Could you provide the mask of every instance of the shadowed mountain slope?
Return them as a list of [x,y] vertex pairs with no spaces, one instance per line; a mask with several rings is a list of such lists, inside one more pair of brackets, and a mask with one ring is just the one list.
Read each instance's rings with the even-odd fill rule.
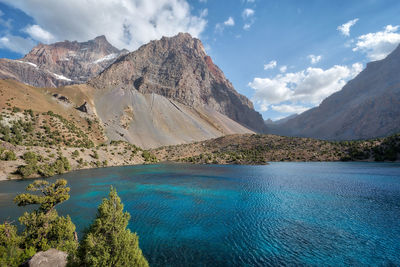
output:
[[400,45],[392,53],[382,60],[368,63],[366,68],[356,77],[345,85],[342,90],[328,97],[317,107],[307,111],[282,124],[274,126],[270,126],[270,132],[282,135],[319,138],[334,140],[366,139],[368,138],[383,137],[400,131]]

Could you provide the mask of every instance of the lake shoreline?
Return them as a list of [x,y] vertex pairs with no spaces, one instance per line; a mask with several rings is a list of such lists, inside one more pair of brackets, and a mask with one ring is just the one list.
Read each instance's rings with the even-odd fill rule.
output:
[[[145,165],[157,165],[161,164],[170,165],[197,165],[201,166],[205,165],[214,166],[218,165],[231,166],[263,166],[270,165],[270,163],[338,163],[342,162],[344,163],[348,162],[361,163],[400,163],[400,160],[392,161],[381,161],[379,162],[371,160],[362,160],[358,161],[270,161],[265,164],[243,164],[221,163],[216,164],[212,163],[196,163],[173,161],[165,161],[153,163],[142,163],[123,165],[125,164],[119,165],[110,165],[102,167],[88,167],[73,169],[70,171],[62,173],[61,175],[69,173],[73,173],[79,171],[86,170],[101,169],[108,168],[125,167],[129,167]],[[24,178],[17,174],[13,174],[10,179],[6,177],[8,176],[0,175],[0,182],[5,181],[39,179],[46,179],[54,177],[52,176],[46,177],[38,175],[32,176],[33,177]]]

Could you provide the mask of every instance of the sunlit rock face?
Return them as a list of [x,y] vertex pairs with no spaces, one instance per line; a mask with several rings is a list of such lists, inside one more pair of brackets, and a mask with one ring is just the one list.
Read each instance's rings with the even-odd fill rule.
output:
[[89,83],[100,90],[115,90],[116,88],[133,89],[143,94],[153,93],[176,101],[187,106],[195,108],[209,108],[222,114],[250,129],[260,132],[266,131],[261,114],[255,111],[250,100],[237,92],[223,73],[206,53],[200,40],[192,37],[186,33],[181,33],[173,37],[164,37],[160,40],[153,41],[126,55],[121,57],[98,76],[90,80]]

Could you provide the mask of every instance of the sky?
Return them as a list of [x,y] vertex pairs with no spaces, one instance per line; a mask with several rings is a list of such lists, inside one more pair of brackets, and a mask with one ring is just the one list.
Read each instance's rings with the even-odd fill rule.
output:
[[395,0],[228,0],[66,0],[0,0],[0,58],[18,59],[32,49],[37,43],[52,43],[57,41],[70,40],[86,41],[100,35],[105,35],[111,44],[121,49],[125,48],[131,51],[148,42],[166,36],[172,36],[180,32],[187,32],[202,40],[207,52],[222,70],[238,92],[247,96],[265,119],[277,120],[306,110],[319,105],[325,98],[341,89],[347,81],[353,78],[365,67],[368,62],[382,59],[400,44],[400,1]]

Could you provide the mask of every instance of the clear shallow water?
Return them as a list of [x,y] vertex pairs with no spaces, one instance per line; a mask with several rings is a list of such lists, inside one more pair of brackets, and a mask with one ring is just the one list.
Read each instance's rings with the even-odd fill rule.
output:
[[[151,266],[257,266],[280,265],[400,265],[400,164],[368,163],[273,163],[266,166],[153,165],[99,169],[74,172],[61,176],[67,179],[71,188],[71,198],[57,209],[62,214],[70,214],[79,231],[89,224],[95,215],[97,206],[108,193],[110,185],[115,186],[125,206],[131,215],[130,228],[139,234],[141,247]],[[32,181],[0,181],[0,222],[7,218],[15,219],[23,213],[24,209],[16,207],[11,199]]]

